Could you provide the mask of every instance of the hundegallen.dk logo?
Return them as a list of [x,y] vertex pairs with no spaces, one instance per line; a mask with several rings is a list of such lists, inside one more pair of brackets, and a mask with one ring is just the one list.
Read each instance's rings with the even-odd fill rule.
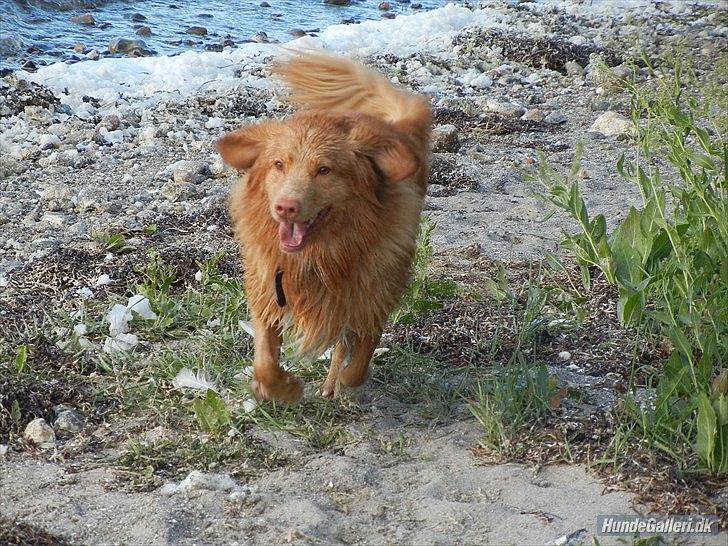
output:
[[717,516],[690,516],[680,515],[653,517],[648,517],[620,514],[622,515],[602,515],[597,517],[597,535],[624,535],[647,534],[719,534],[720,528]]

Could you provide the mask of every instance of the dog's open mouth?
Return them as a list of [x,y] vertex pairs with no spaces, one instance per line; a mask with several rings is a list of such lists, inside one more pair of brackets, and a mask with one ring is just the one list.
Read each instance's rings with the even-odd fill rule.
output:
[[316,224],[328,214],[330,207],[323,209],[314,217],[305,222],[295,223],[279,222],[279,240],[281,249],[288,252],[296,252],[302,249],[306,242],[309,233]]

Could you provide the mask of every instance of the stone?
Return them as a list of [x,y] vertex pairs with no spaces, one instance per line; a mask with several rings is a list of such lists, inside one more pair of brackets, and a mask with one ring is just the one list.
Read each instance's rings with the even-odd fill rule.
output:
[[[486,98],[483,105],[488,111],[504,116],[503,117],[515,119],[516,118],[520,118],[525,112],[525,108],[521,106],[502,99]],[[484,101],[476,101],[481,103]]]
[[578,63],[574,61],[569,61],[565,63],[564,67],[568,76],[576,77],[583,76],[585,72],[584,68]]
[[209,33],[208,32],[206,28],[201,26],[190,26],[185,32],[188,34],[199,36],[205,36]]
[[146,16],[140,13],[135,13],[130,16],[130,20],[134,22],[142,22],[147,20]]
[[79,211],[84,212],[90,210],[104,211],[109,210],[110,204],[108,198],[108,192],[104,189],[100,187],[91,185],[93,186],[87,186],[80,190],[77,196],[76,202],[76,206]]
[[84,15],[70,17],[70,21],[74,23],[91,26],[96,24],[94,17],[90,14],[82,14]]
[[268,43],[269,39],[267,33],[263,31],[258,31],[252,36],[252,40],[255,42],[262,43]]
[[75,411],[71,409],[67,409],[59,412],[54,423],[55,430],[62,431],[72,434],[76,434],[82,431],[84,426],[84,422],[81,416]]
[[296,28],[288,30],[289,34],[297,38],[302,37],[307,35],[307,34],[304,30]]
[[24,433],[24,438],[29,442],[43,448],[50,448],[55,446],[56,436],[54,431],[46,422],[44,418],[34,418],[26,427]]
[[613,111],[606,111],[596,119],[590,128],[590,131],[597,132],[607,136],[622,136],[632,133],[634,129],[631,121],[623,115]]
[[147,37],[151,36],[152,34],[151,28],[149,26],[143,25],[136,30],[135,33],[140,36]]
[[86,49],[83,43],[78,42],[76,43],[75,43],[73,48],[75,52],[79,53],[83,53]]
[[178,182],[173,180],[165,183],[160,190],[160,195],[169,201],[174,202],[185,200],[192,198],[198,197],[205,192],[198,185],[190,183]]
[[102,127],[109,131],[114,131],[120,129],[120,119],[117,115],[111,114],[103,117],[102,119],[96,127],[97,131]]
[[270,7],[270,4],[266,1],[264,1],[259,4],[260,6],[261,7],[266,8]]
[[539,109],[535,108],[531,108],[526,111],[521,118],[522,120],[527,121],[542,122],[545,118],[544,112]]
[[384,2],[380,2],[378,6],[378,9],[382,11],[387,11],[391,9],[391,5],[390,2],[386,1],[382,1]]
[[85,55],[87,59],[92,60],[98,60],[100,56],[100,54],[98,50],[97,49],[93,49],[90,51]]
[[559,110],[554,110],[544,117],[544,122],[552,125],[556,125],[565,123],[567,121],[567,117]]
[[142,40],[138,39],[118,38],[111,41],[108,46],[110,53],[129,53],[137,51],[152,54],[147,48],[146,43]]
[[458,130],[454,125],[450,124],[436,126],[432,132],[432,148],[434,152],[456,152],[459,148]]

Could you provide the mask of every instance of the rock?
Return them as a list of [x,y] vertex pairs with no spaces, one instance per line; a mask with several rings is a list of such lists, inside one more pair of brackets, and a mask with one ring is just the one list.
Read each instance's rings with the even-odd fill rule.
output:
[[0,57],[5,58],[10,57],[20,52],[24,48],[24,43],[20,37],[13,35],[2,35],[0,38]]
[[486,98],[483,106],[489,111],[503,116],[503,117],[515,119],[516,118],[520,118],[525,112],[525,108],[521,106],[502,99]]
[[624,116],[614,111],[606,111],[597,118],[590,128],[590,131],[597,132],[607,136],[621,136],[629,134],[633,132],[633,126],[630,120]]
[[545,119],[545,114],[540,109],[532,108],[527,110],[521,118],[522,120],[529,121],[540,122]]
[[104,211],[109,210],[110,206],[108,198],[108,191],[98,186],[87,186],[80,190],[76,199],[76,206],[78,210],[84,212],[90,210]]
[[70,17],[70,21],[74,23],[91,26],[96,24],[94,17],[90,14],[82,14],[84,15]]
[[378,6],[378,9],[382,11],[387,11],[391,9],[391,4],[388,2],[386,1],[382,1],[384,2],[380,2]]
[[143,40],[137,39],[118,38],[111,41],[108,46],[110,53],[121,53],[142,52],[146,54],[151,54],[151,51],[147,49],[147,45]]
[[173,180],[165,183],[160,190],[160,195],[169,201],[174,202],[188,199],[198,197],[205,192],[197,185],[192,183],[178,182]]
[[268,2],[264,1],[259,4],[260,7],[266,8],[270,7],[270,4]]
[[46,134],[41,136],[39,139],[39,147],[43,150],[58,148],[61,142],[59,137],[54,134]]
[[135,13],[130,16],[130,20],[134,22],[142,22],[147,20],[146,16],[140,13]]
[[289,34],[297,38],[302,37],[308,35],[305,31],[301,29],[296,28],[288,31]]
[[77,434],[83,430],[84,422],[81,416],[75,411],[71,409],[67,409],[59,412],[54,423],[54,426],[56,430],[73,434]]
[[342,6],[347,6],[350,4],[350,0],[324,0],[324,3],[333,5]]
[[258,31],[252,36],[252,40],[255,42],[262,43],[268,43],[269,39],[267,33],[263,31]]
[[383,11],[381,15],[382,18],[385,19],[392,19],[396,18],[396,14],[393,12],[387,11]]
[[155,178],[163,180],[171,178],[174,181],[180,183],[191,183],[200,184],[210,173],[210,168],[209,164],[203,161],[198,161],[180,160],[168,166],[163,170],[156,173]]
[[434,152],[456,152],[459,148],[458,130],[454,125],[450,124],[436,126],[432,132],[432,148]]
[[585,72],[584,68],[578,63],[574,61],[569,61],[565,63],[564,67],[568,76],[578,77],[579,76],[583,76]]
[[140,36],[147,37],[151,36],[152,34],[151,28],[145,25],[138,28],[135,33]]
[[75,52],[79,53],[83,53],[86,49],[83,43],[77,42],[74,46],[73,48]]
[[50,448],[55,446],[56,436],[54,431],[46,422],[43,418],[35,418],[26,427],[24,433],[24,437],[27,441],[36,445],[42,448]]
[[567,117],[559,110],[554,110],[544,117],[544,121],[549,124],[554,125],[562,124],[567,121]]
[[205,36],[209,33],[208,32],[206,28],[201,26],[190,26],[185,32],[188,34],[199,36]]
[[85,55],[87,59],[92,60],[97,60],[100,56],[99,51],[95,49],[93,49],[90,51]]
[[120,128],[120,118],[116,115],[112,114],[104,116],[96,127],[97,132],[102,127],[109,131],[114,131]]
[[62,183],[53,183],[44,189],[41,194],[41,201],[44,202],[58,201],[71,200],[72,194],[70,187]]
[[38,69],[37,68],[36,64],[31,60],[27,60],[21,67],[24,70],[30,72],[34,72]]

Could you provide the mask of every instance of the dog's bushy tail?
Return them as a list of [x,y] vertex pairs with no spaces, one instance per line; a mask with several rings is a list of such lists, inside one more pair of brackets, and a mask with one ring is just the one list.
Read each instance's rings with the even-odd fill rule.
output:
[[291,100],[303,108],[333,111],[354,111],[368,114],[388,122],[423,145],[427,145],[431,122],[431,114],[429,101],[426,97],[395,88],[389,80],[380,74],[348,59],[319,52],[296,53],[285,60],[279,61],[274,65],[274,71],[281,75],[292,91]]

